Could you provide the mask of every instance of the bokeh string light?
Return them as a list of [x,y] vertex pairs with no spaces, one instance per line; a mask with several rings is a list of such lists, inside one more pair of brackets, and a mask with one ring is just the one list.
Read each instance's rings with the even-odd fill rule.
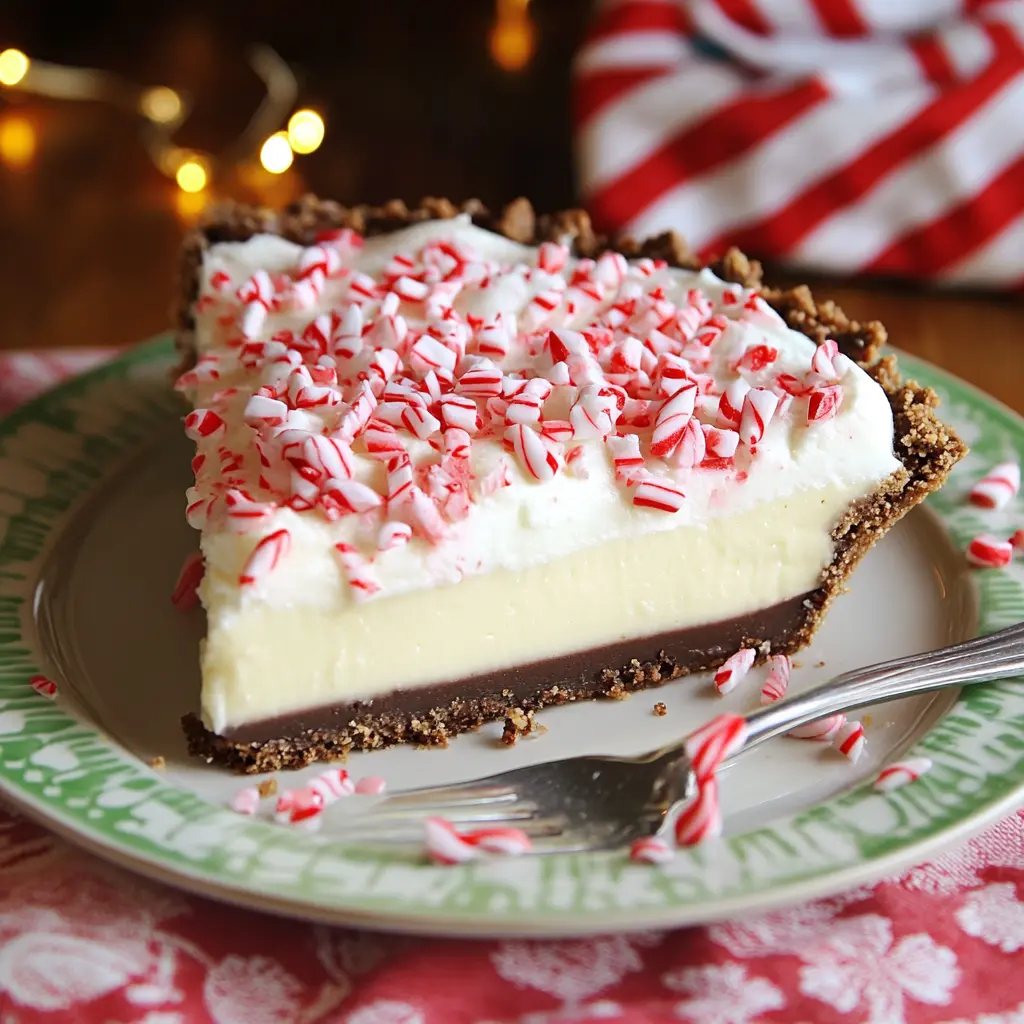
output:
[[[13,47],[0,52],[0,89],[62,100],[89,100],[106,102],[141,115],[141,140],[157,169],[175,182],[183,195],[198,196],[210,186],[219,169],[251,160],[255,155],[266,172],[280,176],[292,166],[295,154],[313,154],[322,144],[326,129],[322,114],[307,108],[293,111],[299,88],[292,70],[270,47],[258,46],[249,51],[248,62],[264,84],[265,96],[242,133],[218,155],[181,148],[173,139],[191,112],[191,101],[183,94],[165,85],[140,87],[107,72],[35,61]],[[0,125],[0,158],[8,167],[25,167],[34,157],[36,142],[34,127],[23,118],[9,118]]]
[[515,73],[522,70],[528,65],[534,54],[537,42],[537,32],[529,11],[530,0],[496,0],[495,18],[489,36],[489,49],[492,59],[502,70]]

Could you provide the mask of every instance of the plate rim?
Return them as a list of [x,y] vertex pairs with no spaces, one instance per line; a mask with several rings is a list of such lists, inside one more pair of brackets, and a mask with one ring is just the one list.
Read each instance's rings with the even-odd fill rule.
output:
[[[566,936],[687,925],[719,919],[741,911],[764,910],[806,899],[820,898],[872,879],[878,881],[957,842],[962,842],[1011,810],[1024,799],[1024,759],[1016,766],[1013,786],[1000,795],[977,799],[972,809],[923,836],[910,837],[894,849],[861,858],[846,867],[825,868],[792,881],[772,881],[760,889],[688,903],[554,914],[549,910],[498,916],[494,928],[495,912],[463,914],[449,908],[405,914],[395,908],[344,903],[316,904],[310,899],[273,891],[255,892],[251,883],[233,883],[174,858],[147,853],[86,825],[12,783],[5,766],[0,766],[0,793],[27,816],[92,853],[165,884],[175,885],[198,895],[280,915],[334,924],[368,926],[409,933],[477,936]],[[46,420],[45,410],[75,397],[86,398],[107,379],[129,380],[132,368],[158,363],[166,358],[170,369],[171,338],[166,333],[119,354],[109,361],[30,400],[0,422],[0,466],[5,445],[25,425]],[[1024,447],[1024,417],[968,382],[921,359],[898,352],[906,376],[923,373],[927,384],[940,384],[999,420],[1017,448]],[[62,527],[91,494],[82,490],[51,526],[43,546],[30,561],[38,571],[62,533]],[[88,720],[83,723],[65,708],[62,713],[83,724],[143,773],[156,774]],[[117,471],[118,461],[104,467],[100,479],[105,479]],[[979,631],[985,631],[984,602],[979,599]],[[951,534],[949,516],[939,514],[944,529]],[[138,445],[128,443],[121,454],[128,458]],[[814,810],[842,799],[842,795],[808,809]],[[19,633],[18,640],[37,639],[28,631]],[[605,859],[610,855],[555,855]],[[0,526],[0,545],[6,540],[6,526]],[[915,746],[934,732],[938,722]],[[959,698],[945,717],[960,706]]]

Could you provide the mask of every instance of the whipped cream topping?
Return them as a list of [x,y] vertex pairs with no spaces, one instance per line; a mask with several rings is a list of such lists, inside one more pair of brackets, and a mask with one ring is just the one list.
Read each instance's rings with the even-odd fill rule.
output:
[[338,230],[307,249],[270,235],[210,247],[195,308],[198,362],[178,383],[196,407],[185,427],[198,446],[186,516],[201,533],[206,572],[199,590],[209,621],[203,656],[203,719],[214,732],[328,703],[465,678],[512,665],[741,615],[813,590],[832,555],[831,530],[848,507],[897,470],[890,405],[881,388],[852,361],[788,328],[755,292],[651,260],[573,260],[562,245],[522,246],[461,219],[429,222],[369,240]]
[[205,257],[196,331],[199,361],[179,382],[197,407],[185,426],[197,442],[196,485],[189,493],[188,520],[204,530],[205,596],[227,609],[252,602],[337,609],[500,570],[515,571],[619,538],[698,525],[794,494],[829,486],[859,497],[900,466],[892,453],[892,415],[882,389],[850,360],[792,330],[754,293],[724,283],[708,271],[692,273],[608,253],[596,261],[571,259],[559,245],[523,247],[461,219],[426,223],[365,241],[345,230],[308,249],[270,235],[212,246]]

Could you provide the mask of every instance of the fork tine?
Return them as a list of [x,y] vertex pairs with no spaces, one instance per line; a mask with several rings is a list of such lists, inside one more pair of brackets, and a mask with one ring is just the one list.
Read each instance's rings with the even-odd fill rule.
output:
[[462,822],[521,821],[535,817],[538,811],[537,805],[531,801],[511,803],[457,804],[450,805],[436,804],[425,805],[407,809],[389,809],[381,811],[375,808],[368,812],[367,817],[383,822],[411,820],[420,821],[432,816],[443,817],[455,824]]
[[[413,822],[408,819],[400,823],[396,822],[392,825],[383,822],[363,830],[353,829],[345,831],[343,840],[362,843],[392,843],[407,844],[423,842],[423,832],[422,821]],[[520,829],[532,838],[539,838],[559,836],[564,832],[566,821],[561,816],[557,817],[508,820],[507,825]],[[490,827],[498,827],[505,823],[505,819],[492,819],[480,823]],[[477,822],[464,821],[456,824],[471,825]]]
[[516,799],[516,790],[510,785],[474,785],[470,783],[457,783],[453,784],[395,793],[374,807],[374,811],[378,812],[390,809],[412,808],[421,805],[451,806],[457,804],[475,804],[508,802]]

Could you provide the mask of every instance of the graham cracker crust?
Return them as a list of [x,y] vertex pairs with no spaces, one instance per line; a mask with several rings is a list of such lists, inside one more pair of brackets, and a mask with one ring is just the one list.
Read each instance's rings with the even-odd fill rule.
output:
[[[755,648],[759,663],[772,654],[792,654],[806,646],[857,564],[872,545],[905,514],[943,484],[953,466],[967,453],[966,445],[937,416],[938,397],[932,390],[902,379],[894,356],[882,354],[888,336],[881,323],[852,321],[830,300],[817,302],[806,286],[782,290],[762,284],[762,267],[735,248],[706,264],[695,258],[680,235],[671,231],[639,242],[628,237],[608,238],[594,233],[588,214],[579,209],[538,216],[527,199],[517,199],[495,215],[476,199],[458,206],[445,199],[428,198],[412,210],[398,199],[381,206],[348,206],[310,196],[280,211],[233,204],[217,209],[186,241],[182,251],[180,301],[176,311],[177,341],[184,367],[194,359],[192,306],[198,295],[203,254],[212,243],[245,240],[258,233],[273,233],[300,244],[311,244],[320,231],[346,226],[366,236],[383,234],[422,221],[468,213],[475,224],[527,245],[555,239],[569,243],[575,256],[595,256],[611,248],[630,258],[664,259],[673,267],[695,270],[708,266],[722,280],[756,289],[790,326],[819,344],[830,338],[884,388],[894,414],[894,452],[904,466],[848,511],[833,531],[835,554],[817,589],[803,597],[791,628],[776,636],[742,636],[742,645]],[[194,713],[182,719],[190,753],[238,772],[255,773],[302,767],[314,761],[343,759],[352,750],[370,750],[401,742],[444,746],[450,737],[505,717],[512,706],[528,714],[552,705],[599,698],[620,699],[684,675],[717,668],[731,652],[716,648],[691,652],[685,663],[663,651],[652,659],[648,650],[643,660],[625,658],[595,674],[579,676],[523,695],[498,687],[467,700],[453,699],[415,715],[395,709],[374,713],[368,710],[342,723],[263,740],[234,740],[209,732]]]

